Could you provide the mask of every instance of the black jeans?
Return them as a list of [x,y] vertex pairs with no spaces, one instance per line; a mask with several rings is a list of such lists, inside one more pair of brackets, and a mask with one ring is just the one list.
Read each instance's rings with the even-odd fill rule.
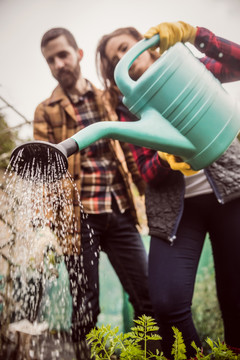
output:
[[191,345],[192,340],[201,348],[200,341],[192,320],[191,307],[197,269],[206,234],[209,233],[212,246],[216,278],[217,293],[223,318],[226,343],[230,346],[240,348],[240,336],[239,332],[240,314],[240,199],[234,200],[222,206],[212,194],[186,199],[184,205],[184,212],[178,230],[176,239],[172,247],[161,238],[151,237],[149,264],[150,295],[163,341],[162,348],[165,356],[171,359],[171,348],[174,340],[172,326],[177,327],[182,333],[187,349],[187,358],[193,356],[195,352]]
[[102,250],[107,254],[110,261],[117,274],[124,289],[129,294],[129,300],[133,305],[135,317],[145,314],[149,316],[153,316],[152,307],[150,303],[148,289],[148,274],[147,254],[140,235],[135,226],[129,210],[122,214],[119,210],[114,200],[113,202],[113,212],[96,215],[88,214],[87,218],[82,220],[81,256],[71,256],[66,259],[70,280],[71,291],[73,298],[73,314],[72,318],[73,328],[73,341],[80,341],[92,328],[96,326],[98,316],[100,312],[99,303],[99,251]]

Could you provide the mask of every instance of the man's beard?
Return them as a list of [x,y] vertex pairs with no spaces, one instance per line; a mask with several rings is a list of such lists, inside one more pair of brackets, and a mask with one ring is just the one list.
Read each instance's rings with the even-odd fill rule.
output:
[[80,68],[76,66],[74,70],[69,70],[63,69],[59,70],[58,75],[57,73],[56,79],[64,90],[69,90],[75,87],[76,84],[80,74]]

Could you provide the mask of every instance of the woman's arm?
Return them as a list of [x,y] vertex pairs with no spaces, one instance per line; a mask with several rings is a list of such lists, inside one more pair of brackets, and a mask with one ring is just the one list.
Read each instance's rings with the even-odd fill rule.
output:
[[217,36],[209,30],[205,28],[198,27],[195,40],[194,45],[198,50],[206,55],[204,58],[199,59],[214,76],[222,83],[231,82],[240,80],[240,45],[230,41]]
[[220,82],[231,82],[240,80],[240,45],[217,36],[206,28],[193,26],[182,21],[176,22],[164,22],[150,28],[144,35],[144,37],[149,38],[158,33],[160,37],[160,45],[159,50],[161,54],[176,43],[181,42],[185,43],[188,42],[195,46],[198,50],[206,55],[206,56],[199,60],[205,65],[207,69],[213,73],[215,77],[219,79]]
[[162,163],[158,155],[157,151],[150,149],[129,144],[131,150],[140,172],[144,180],[148,183],[160,183],[165,180],[167,176],[171,170],[169,166]]
[[[171,170],[169,166],[165,162],[160,160],[157,151],[143,147],[140,147],[132,144],[128,144],[134,158],[138,167],[140,173],[145,182],[150,183],[159,183],[165,180]],[[128,117],[128,110],[121,104],[121,111],[118,111],[119,121],[133,121],[133,117],[131,113]]]

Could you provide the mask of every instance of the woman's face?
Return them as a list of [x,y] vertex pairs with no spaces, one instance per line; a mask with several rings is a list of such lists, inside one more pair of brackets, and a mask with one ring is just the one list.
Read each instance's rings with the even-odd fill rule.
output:
[[[138,42],[137,40],[130,35],[126,34],[122,34],[114,37],[109,40],[108,41],[105,49],[105,53],[108,60],[112,65],[114,69],[118,62],[128,50]],[[129,70],[129,74],[132,79],[137,80],[147,69],[154,61],[148,51],[144,51],[134,62]]]

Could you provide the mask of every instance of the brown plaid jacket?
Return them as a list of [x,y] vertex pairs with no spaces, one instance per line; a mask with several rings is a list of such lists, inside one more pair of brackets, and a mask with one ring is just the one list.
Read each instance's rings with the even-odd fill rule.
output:
[[[34,139],[46,141],[56,144],[72,136],[80,130],[77,123],[74,109],[69,99],[65,94],[60,86],[57,86],[50,97],[38,105],[35,112],[34,119]],[[136,209],[134,199],[132,182],[134,182],[141,196],[145,190],[145,185],[141,177],[128,145],[112,139],[110,143],[112,153],[117,162],[128,195],[130,208],[135,222],[138,224]],[[68,230],[66,251],[69,255],[74,252],[80,253],[80,215],[81,215],[79,203],[76,192],[72,191],[73,204],[74,208],[74,213],[77,220],[77,228],[73,235],[73,229]],[[105,121],[118,121],[117,115],[106,101],[103,101],[101,90],[97,89],[92,85],[96,98],[100,114]],[[80,194],[81,188],[81,158],[80,151],[68,158],[68,169],[73,178]],[[60,242],[64,240],[60,238]]]

